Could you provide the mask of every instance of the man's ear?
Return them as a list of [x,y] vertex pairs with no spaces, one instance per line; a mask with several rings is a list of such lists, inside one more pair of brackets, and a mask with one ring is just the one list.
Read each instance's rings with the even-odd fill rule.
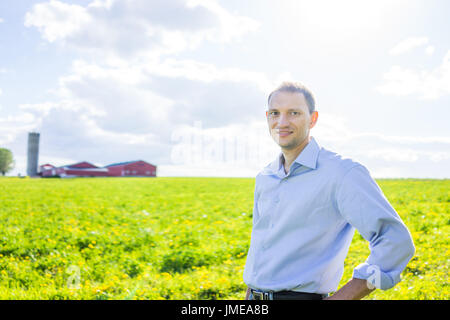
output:
[[318,113],[319,112],[315,111],[311,114],[311,117],[310,128],[313,128],[315,125],[317,121],[318,117]]

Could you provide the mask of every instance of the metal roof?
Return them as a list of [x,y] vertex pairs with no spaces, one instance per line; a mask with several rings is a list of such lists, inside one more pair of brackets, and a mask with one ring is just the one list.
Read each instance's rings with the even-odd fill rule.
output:
[[99,167],[87,161],[81,161],[73,164],[62,166],[61,166],[58,168],[67,167],[69,168],[82,169],[78,167],[74,167],[74,166],[84,163],[86,163],[95,167],[95,168],[99,168]]
[[138,161],[146,162],[142,160],[135,160],[133,161],[129,161],[125,162],[115,163],[105,166],[106,167],[116,166],[129,164],[131,163],[140,162]]
[[[83,163],[87,163],[92,165],[94,166],[96,167],[91,169],[93,169],[97,168],[98,169],[102,168],[95,165],[87,161],[83,161],[68,165],[63,165],[58,167],[54,167],[55,169],[57,168],[61,168],[80,169],[88,169],[86,168],[72,167],[75,165],[77,165]],[[104,166],[103,168],[112,167],[113,166],[117,166],[129,164],[142,161],[152,166],[156,167],[156,166],[152,164],[142,160],[133,160],[135,161],[130,161],[115,163]]]

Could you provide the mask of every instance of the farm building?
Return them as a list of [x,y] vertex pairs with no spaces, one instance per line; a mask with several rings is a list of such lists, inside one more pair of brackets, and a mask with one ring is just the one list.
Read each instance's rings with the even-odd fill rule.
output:
[[39,174],[43,177],[112,177],[129,176],[156,177],[156,166],[153,165],[141,160],[133,161],[112,164],[104,167],[99,167],[85,161],[66,166],[56,167],[50,164],[41,165],[39,168]]
[[40,165],[38,169],[38,172],[43,172],[43,171],[55,168],[56,167],[50,164],[43,164],[45,165]]
[[104,168],[108,168],[110,176],[145,176],[156,177],[156,166],[153,165],[141,160],[136,160],[138,161],[133,161],[110,164]]
[[49,168],[51,165],[48,164],[40,167],[41,168],[45,166],[49,169],[43,169],[40,173],[42,177],[89,177],[104,176],[108,176],[108,169],[98,167],[88,162],[84,161],[70,165],[58,167]]

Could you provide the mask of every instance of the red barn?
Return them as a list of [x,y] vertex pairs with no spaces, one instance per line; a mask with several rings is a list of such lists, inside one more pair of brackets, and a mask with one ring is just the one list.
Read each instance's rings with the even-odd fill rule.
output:
[[39,165],[38,171],[38,175],[41,175],[42,177],[42,173],[47,170],[50,170],[56,167],[50,164],[45,164],[40,166]]
[[[94,165],[88,162],[84,161],[77,163],[71,165],[59,167],[54,167],[48,164],[40,167],[43,168],[41,173],[43,177],[87,177],[108,176],[108,168],[101,168]],[[44,169],[45,166],[48,169]]]
[[118,177],[122,176],[127,177],[156,177],[156,166],[141,160],[131,161],[111,164],[102,168],[85,161],[66,166],[56,167],[50,164],[41,165],[39,168],[39,174],[43,177],[104,177],[108,176],[113,177]]
[[156,169],[157,167],[151,164],[141,160],[137,160],[135,161],[131,161],[111,164],[104,167],[109,170],[109,176],[125,176],[156,177]]

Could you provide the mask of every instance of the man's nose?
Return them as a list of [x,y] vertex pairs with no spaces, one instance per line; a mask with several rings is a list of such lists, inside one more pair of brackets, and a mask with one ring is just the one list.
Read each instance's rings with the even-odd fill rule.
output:
[[288,126],[289,124],[289,119],[287,114],[280,114],[280,115],[278,123],[279,126]]

